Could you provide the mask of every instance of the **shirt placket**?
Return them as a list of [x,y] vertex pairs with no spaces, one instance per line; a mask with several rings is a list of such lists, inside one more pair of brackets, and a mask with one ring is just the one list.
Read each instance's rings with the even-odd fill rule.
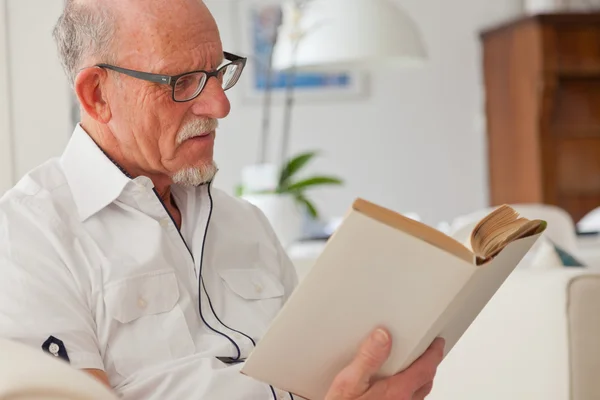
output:
[[[164,204],[154,189],[152,182],[147,178],[143,177],[139,177],[133,180],[134,184],[133,196],[141,212],[154,219],[158,222],[161,229],[165,232],[176,249],[175,253],[180,256],[184,266],[188,266],[185,272],[189,274],[191,278],[196,279],[197,275],[195,273],[194,266],[195,262],[192,254],[180,233],[172,217],[166,208]],[[176,268],[179,263],[174,261],[173,267]]]

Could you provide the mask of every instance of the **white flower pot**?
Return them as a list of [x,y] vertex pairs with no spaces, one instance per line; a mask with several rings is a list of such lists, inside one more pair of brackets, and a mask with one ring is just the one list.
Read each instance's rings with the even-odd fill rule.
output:
[[295,200],[291,195],[270,194],[250,194],[242,196],[244,199],[253,204],[261,210],[269,221],[281,243],[286,248],[301,238],[303,223],[303,215]]

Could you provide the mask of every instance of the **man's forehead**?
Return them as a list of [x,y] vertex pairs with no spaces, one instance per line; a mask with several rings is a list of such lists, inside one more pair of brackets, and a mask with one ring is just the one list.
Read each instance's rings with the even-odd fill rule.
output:
[[223,61],[222,49],[219,32],[213,17],[203,2],[196,0],[171,0],[167,1],[157,0],[101,0],[118,4],[115,11],[119,13],[116,34],[118,43],[116,56],[121,61],[139,62],[143,64],[151,64],[154,70],[159,69],[161,73],[167,73],[166,68],[172,73],[176,71],[184,72],[181,68],[215,68]]
[[105,7],[106,9],[125,11],[126,10],[131,10],[135,12],[143,12],[145,11],[149,13],[157,12],[161,12],[181,6],[199,6],[205,8],[207,8],[202,0],[69,0],[76,3],[91,6]]
[[115,19],[118,34],[126,35],[142,31],[147,34],[155,34],[152,36],[176,36],[178,32],[183,34],[187,27],[196,26],[207,32],[217,30],[215,21],[207,6],[201,0],[74,0],[80,2],[89,3],[92,7],[105,8]]
[[192,51],[178,51],[177,49],[170,53],[167,53],[167,56],[157,60],[149,68],[154,69],[150,72],[172,75],[176,75],[194,70],[213,70],[224,63],[223,51],[220,45],[203,44],[202,48]]

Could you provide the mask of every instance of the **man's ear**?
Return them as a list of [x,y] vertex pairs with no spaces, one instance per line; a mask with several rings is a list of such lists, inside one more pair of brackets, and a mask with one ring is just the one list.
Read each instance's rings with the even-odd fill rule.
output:
[[99,122],[105,124],[109,122],[112,116],[109,103],[107,97],[106,83],[108,76],[106,69],[98,67],[85,68],[77,75],[74,86],[78,98],[83,109],[90,117]]

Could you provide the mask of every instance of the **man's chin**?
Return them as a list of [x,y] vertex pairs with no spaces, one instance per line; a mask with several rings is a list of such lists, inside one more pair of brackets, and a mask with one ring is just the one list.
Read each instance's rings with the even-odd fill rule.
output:
[[191,187],[202,185],[213,180],[218,170],[216,165],[213,161],[213,163],[199,166],[184,168],[173,175],[172,179],[174,184]]

